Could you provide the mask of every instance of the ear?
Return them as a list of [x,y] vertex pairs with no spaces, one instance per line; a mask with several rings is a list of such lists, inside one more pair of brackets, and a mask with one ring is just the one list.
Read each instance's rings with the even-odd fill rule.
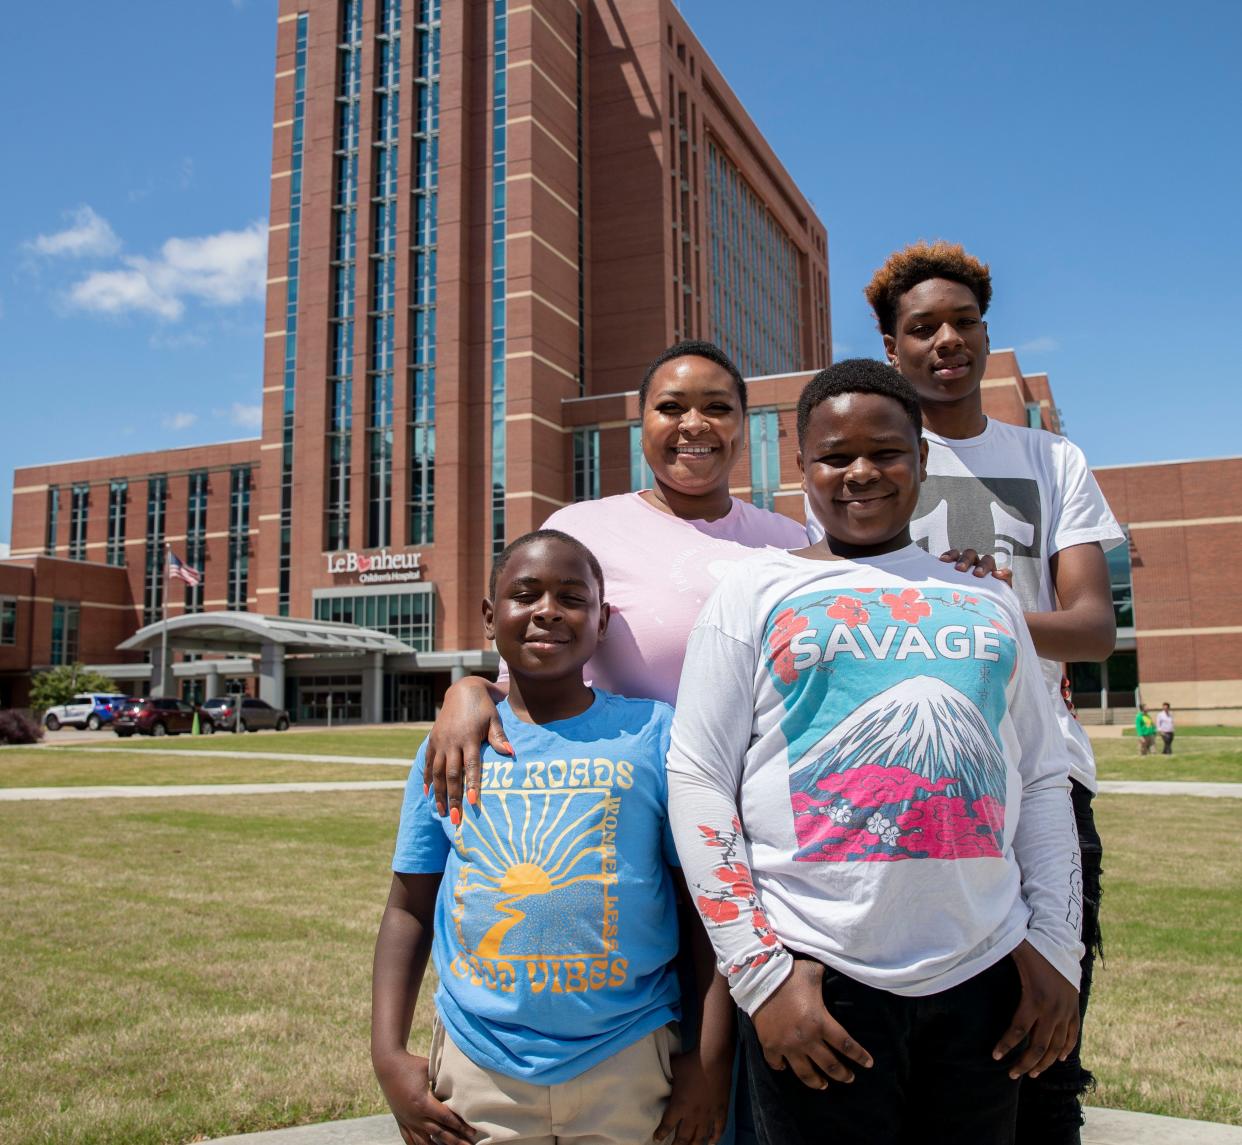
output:
[[482,603],[482,613],[484,624],[484,632],[486,639],[494,641],[495,637],[494,616],[494,607],[493,602],[489,599],[485,598]]
[[897,351],[897,345],[895,336],[883,333],[882,337],[888,362],[894,369],[898,368]]
[[609,603],[605,601],[601,605],[598,632],[599,639],[603,640],[606,634],[610,619],[611,611]]
[[926,437],[921,437],[919,450],[920,458],[920,466],[919,477],[920,483],[924,482],[927,477],[927,462],[929,450],[929,443]]
[[800,447],[796,454],[796,460],[801,482],[801,488],[805,494],[806,488],[806,481],[803,452]]

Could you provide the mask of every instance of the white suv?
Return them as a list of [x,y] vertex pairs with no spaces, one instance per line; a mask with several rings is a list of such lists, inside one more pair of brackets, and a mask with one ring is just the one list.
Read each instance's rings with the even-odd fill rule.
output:
[[90,693],[74,696],[68,703],[49,707],[44,714],[43,721],[48,730],[55,731],[64,726],[71,726],[81,729],[97,730],[105,724],[109,724],[126,697],[122,695]]

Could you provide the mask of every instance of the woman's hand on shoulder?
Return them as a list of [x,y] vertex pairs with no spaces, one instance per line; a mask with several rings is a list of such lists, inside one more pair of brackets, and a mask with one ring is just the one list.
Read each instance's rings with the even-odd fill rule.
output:
[[447,692],[440,712],[428,737],[423,779],[425,792],[434,788],[437,810],[440,815],[448,814],[454,823],[460,822],[463,793],[471,804],[477,801],[481,778],[481,747],[486,742],[502,754],[513,755],[513,750],[506,737],[497,708],[497,696],[493,694],[494,685],[479,677],[467,677],[452,685]]
[[477,1134],[475,1129],[454,1112],[450,1107],[436,1098],[430,1085],[428,1059],[401,1050],[374,1062],[376,1073],[386,1099],[397,1122],[402,1139],[408,1145],[472,1145]]
[[982,554],[971,548],[960,550],[953,548],[940,555],[940,561],[947,563],[953,563],[956,570],[960,572],[970,572],[979,579],[989,575],[1013,588],[1013,572],[1011,568],[998,568],[995,558],[992,554]]

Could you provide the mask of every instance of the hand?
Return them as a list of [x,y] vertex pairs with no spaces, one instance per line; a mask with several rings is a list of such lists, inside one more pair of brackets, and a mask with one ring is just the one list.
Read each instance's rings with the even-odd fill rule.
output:
[[732,1070],[731,1055],[719,1055],[715,1060],[705,1061],[700,1057],[700,1047],[686,1053],[674,1055],[671,1060],[673,1077],[671,1093],[661,1122],[653,1134],[653,1141],[664,1142],[675,1132],[671,1145],[715,1145],[722,1134],[727,1120]]
[[790,976],[753,1014],[753,1022],[763,1048],[766,1062],[772,1069],[781,1070],[789,1066],[803,1083],[813,1089],[826,1089],[830,1079],[843,1083],[852,1082],[854,1074],[842,1057],[870,1069],[874,1060],[830,1014],[824,1004],[822,983],[824,966],[811,960],[797,958]]
[[375,1070],[385,1096],[396,1120],[405,1145],[473,1145],[477,1131],[433,1095],[430,1084],[427,1058],[409,1054],[403,1050],[375,1063]]
[[484,679],[466,678],[451,686],[446,694],[443,706],[428,738],[423,777],[425,792],[434,786],[437,811],[442,816],[447,813],[454,824],[460,822],[463,789],[471,805],[477,802],[481,776],[481,745],[486,741],[498,752],[512,756],[513,750],[507,739],[495,704]]
[[1019,973],[1022,990],[1019,1004],[1008,1029],[994,1048],[993,1059],[1000,1061],[1028,1038],[1027,1048],[1009,1069],[1009,1076],[1015,1080],[1025,1075],[1036,1077],[1057,1060],[1065,1060],[1077,1042],[1080,1021],[1078,990],[1043,957],[1029,942],[1024,940],[1011,954]]
[[969,548],[965,550],[951,549],[941,555],[939,559],[947,563],[954,563],[956,570],[960,572],[972,571],[973,576],[980,578],[990,575],[1012,588],[1013,580],[1012,568],[998,568],[994,556],[990,554],[980,555],[976,550]]

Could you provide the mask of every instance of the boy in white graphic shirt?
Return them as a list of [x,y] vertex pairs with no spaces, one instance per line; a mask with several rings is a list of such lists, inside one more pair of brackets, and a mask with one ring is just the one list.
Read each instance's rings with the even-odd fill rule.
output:
[[1076,1037],[1081,893],[1064,742],[1053,726],[1033,647],[1012,592],[957,572],[912,544],[909,529],[926,463],[917,396],[899,374],[880,363],[855,360],[822,371],[798,404],[799,460],[811,505],[827,536],[807,549],[748,560],[724,579],[691,633],[669,759],[670,814],[685,873],[739,1007],[760,1139],[772,1145],[816,1141],[1012,1142],[1020,1076],[1039,1073],[1072,1048]]

